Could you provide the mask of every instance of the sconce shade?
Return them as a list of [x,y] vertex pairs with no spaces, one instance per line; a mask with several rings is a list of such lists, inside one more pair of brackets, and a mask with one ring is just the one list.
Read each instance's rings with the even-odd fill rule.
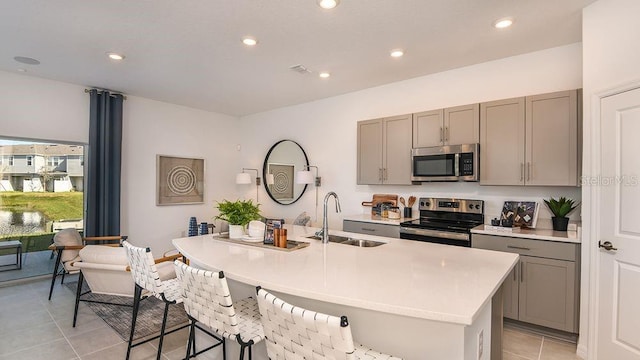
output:
[[296,174],[296,183],[299,184],[312,184],[315,182],[315,178],[310,170],[302,170],[302,171],[298,171]]
[[275,182],[274,178],[274,174],[266,174],[266,178],[265,180],[267,185],[273,185]]
[[249,173],[243,173],[238,173],[236,176],[236,184],[251,184],[251,177]]

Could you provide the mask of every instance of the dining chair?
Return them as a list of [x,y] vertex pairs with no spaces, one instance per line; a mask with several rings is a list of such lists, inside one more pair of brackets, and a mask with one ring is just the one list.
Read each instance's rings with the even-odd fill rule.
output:
[[349,322],[346,316],[338,317],[308,310],[290,304],[258,286],[257,291],[257,299],[264,331],[268,357],[272,360],[296,359],[317,360],[323,359],[368,360],[399,360],[399,358],[378,352],[367,347],[354,343]]
[[[217,272],[198,269],[175,260],[176,275],[181,285],[185,308],[190,320],[190,331],[186,354],[187,359],[198,355],[222,344],[223,359],[226,359],[226,339],[237,342],[240,346],[240,360],[244,359],[245,349],[248,349],[248,358],[252,358],[252,346],[258,343],[264,339],[257,302],[251,297],[233,301],[231,296],[226,278],[222,271]],[[198,352],[195,345],[195,328],[203,330],[208,334],[219,340],[219,343]],[[211,331],[207,331],[198,325],[202,324]]]
[[[61,275],[61,285],[64,281],[65,274],[76,273],[80,270],[72,264],[80,261],[79,252],[85,245],[91,244],[96,245],[119,246],[121,242],[127,239],[127,236],[120,235],[114,236],[86,237],[82,237],[76,229],[72,228],[63,229],[56,233],[53,238],[53,243],[49,247],[56,255],[55,265],[52,273],[52,277],[48,299],[51,300],[56,278]],[[62,263],[62,268],[59,267]]]
[[[155,339],[159,339],[157,354],[157,360],[160,360],[163,344],[164,336],[189,326],[188,323],[165,333],[166,328],[169,306],[174,304],[178,304],[183,302],[180,285],[177,279],[173,276],[172,278],[162,277],[160,272],[156,263],[160,263],[174,260],[182,255],[178,254],[171,256],[162,258],[155,260],[150,248],[144,248],[135,246],[124,240],[122,244],[125,249],[129,263],[131,274],[135,282],[133,307],[131,327],[127,350],[126,359],[129,359],[132,348]],[[143,290],[163,301],[165,305],[160,334],[156,336],[133,343],[137,317]]]

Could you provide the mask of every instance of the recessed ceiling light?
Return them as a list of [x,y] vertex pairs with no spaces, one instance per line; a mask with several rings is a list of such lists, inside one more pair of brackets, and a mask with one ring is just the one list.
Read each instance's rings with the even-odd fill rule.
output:
[[401,49],[395,49],[390,52],[390,56],[396,58],[402,57],[404,54],[403,50]]
[[244,37],[242,41],[243,43],[244,44],[248,46],[254,46],[257,44],[257,40],[255,38],[251,37]]
[[513,19],[509,18],[504,18],[498,20],[493,23],[493,26],[498,29],[501,29],[510,27],[513,23]]
[[319,75],[320,78],[329,78],[331,76],[329,72],[320,72]]
[[119,61],[124,59],[126,57],[123,55],[111,52],[110,52],[106,54],[108,55],[108,57],[113,60]]
[[40,61],[36,59],[28,57],[20,56],[15,56],[14,59],[16,61],[24,64],[33,65],[39,65],[40,63]]
[[321,8],[326,9],[332,9],[336,7],[339,3],[341,1],[337,0],[317,0],[317,3]]

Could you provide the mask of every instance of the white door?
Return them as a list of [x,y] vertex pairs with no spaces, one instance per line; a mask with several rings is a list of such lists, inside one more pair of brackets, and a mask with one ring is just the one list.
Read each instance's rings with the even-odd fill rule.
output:
[[597,359],[640,360],[640,207],[640,158],[640,88],[601,99],[600,125],[601,135],[601,154],[600,163],[602,175],[599,179],[599,240],[602,244],[598,251],[598,267],[597,291],[598,297],[597,336]]

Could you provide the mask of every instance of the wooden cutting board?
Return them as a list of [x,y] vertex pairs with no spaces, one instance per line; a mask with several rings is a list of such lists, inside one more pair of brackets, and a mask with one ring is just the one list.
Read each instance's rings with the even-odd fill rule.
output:
[[379,203],[386,202],[390,202],[393,206],[397,206],[398,200],[398,195],[396,194],[374,194],[373,197],[372,201],[368,202],[362,202],[362,206],[370,206],[374,207],[375,206]]

